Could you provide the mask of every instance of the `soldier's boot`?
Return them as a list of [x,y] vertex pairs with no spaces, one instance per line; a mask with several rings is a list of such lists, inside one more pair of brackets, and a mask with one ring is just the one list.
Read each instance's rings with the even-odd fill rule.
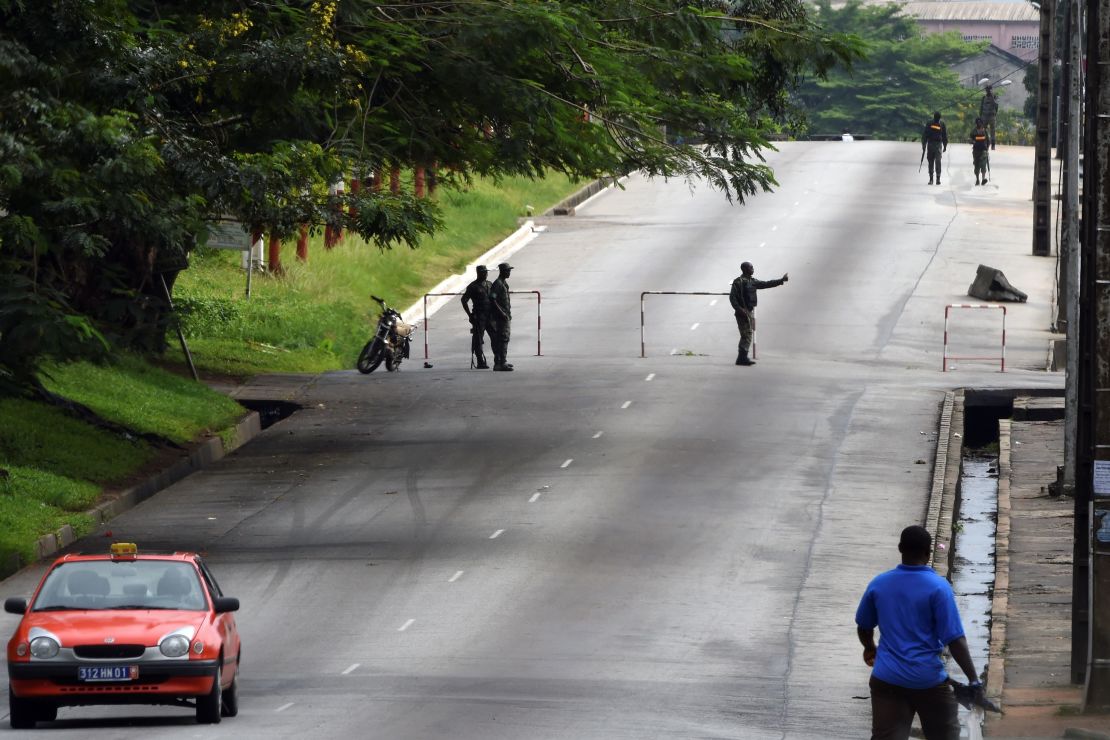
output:
[[938,187],[941,183],[941,178],[939,174],[938,174],[936,178],[936,185],[938,185]]
[[489,365],[487,364],[487,360],[483,353],[477,353],[476,356],[476,363],[475,367],[478,369],[489,369]]
[[492,370],[497,371],[512,371],[515,369],[510,365],[503,363],[495,363]]
[[988,178],[984,175],[982,179],[982,185],[986,185],[988,181]]
[[975,185],[980,185],[980,181],[978,175],[976,177]]
[[747,350],[740,350],[735,364],[741,366],[751,366],[757,364],[749,358]]
[[930,171],[930,174],[928,184],[931,185],[934,183],[933,175]]

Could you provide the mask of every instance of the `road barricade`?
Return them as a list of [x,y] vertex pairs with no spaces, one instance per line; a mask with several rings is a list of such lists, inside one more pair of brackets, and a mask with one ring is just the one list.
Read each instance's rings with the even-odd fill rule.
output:
[[[423,296],[423,323],[424,345],[424,360],[430,359],[429,348],[429,335],[428,298],[446,296],[462,296],[464,292],[444,292],[442,293],[428,293]],[[537,316],[536,320],[537,332],[536,342],[537,346],[536,356],[542,356],[542,339],[541,335],[542,325],[541,311],[542,299],[541,292],[536,290],[524,291],[509,290],[510,295],[525,295],[530,294],[535,296]]]
[[[641,358],[646,358],[645,311],[645,297],[648,295],[673,295],[696,296],[729,296],[728,292],[681,291],[680,291],[642,291],[640,298],[641,340]],[[755,322],[755,318],[753,314],[752,321],[753,336],[752,349],[752,357],[756,359]]]
[[[949,369],[948,360],[998,360],[1000,364],[1000,372],[1005,372],[1006,322],[1007,310],[1005,306],[994,304],[947,304],[945,308],[942,368],[943,373]],[[988,356],[955,356],[949,355],[949,317],[952,309],[997,309],[1002,311],[1000,355]]]

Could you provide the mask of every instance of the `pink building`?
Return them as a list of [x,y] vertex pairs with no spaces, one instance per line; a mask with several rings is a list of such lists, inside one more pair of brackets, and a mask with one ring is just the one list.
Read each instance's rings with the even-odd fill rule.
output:
[[1037,56],[1039,44],[1039,11],[1027,2],[986,2],[955,0],[925,0],[904,3],[903,13],[913,17],[927,33],[957,31],[968,41],[987,40],[994,46],[1026,61],[1034,60]]

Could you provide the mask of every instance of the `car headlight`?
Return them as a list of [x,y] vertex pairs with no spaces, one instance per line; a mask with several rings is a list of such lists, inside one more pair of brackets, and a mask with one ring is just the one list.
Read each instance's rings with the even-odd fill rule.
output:
[[181,657],[187,654],[190,646],[188,638],[180,634],[172,634],[162,640],[159,646],[160,650],[165,657],[176,658]]
[[40,636],[30,641],[30,652],[33,657],[39,659],[49,659],[55,657],[59,651],[59,643],[51,637]]

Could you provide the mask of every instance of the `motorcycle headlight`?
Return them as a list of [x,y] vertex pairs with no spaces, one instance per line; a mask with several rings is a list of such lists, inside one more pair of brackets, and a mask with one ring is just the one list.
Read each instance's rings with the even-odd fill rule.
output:
[[59,651],[59,643],[51,637],[40,636],[30,641],[30,652],[33,657],[39,659],[49,659],[55,657]]
[[162,640],[159,646],[161,653],[167,657],[174,658],[181,657],[187,654],[189,649],[189,640],[184,635],[178,634],[173,634]]

